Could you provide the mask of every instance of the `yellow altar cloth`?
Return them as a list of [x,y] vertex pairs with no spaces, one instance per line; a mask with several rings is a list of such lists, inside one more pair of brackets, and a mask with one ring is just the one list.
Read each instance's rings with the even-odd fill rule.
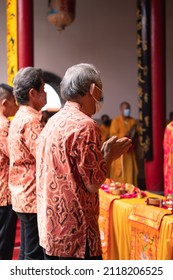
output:
[[[107,246],[103,252],[103,259],[114,260],[131,260],[131,251],[132,233],[131,224],[128,219],[134,205],[138,204],[142,205],[147,208],[152,206],[146,205],[146,197],[142,198],[135,198],[117,199],[112,195],[107,193],[101,189],[99,190],[100,204],[100,212],[104,204],[101,203],[104,201],[111,201],[108,216],[109,214],[109,223],[106,227],[102,227],[102,231],[104,231],[104,235],[107,239]],[[158,260],[169,260],[173,259],[173,244],[172,240],[173,232],[173,215],[164,215],[159,228],[159,235],[157,253],[155,258]],[[153,193],[146,192],[148,197],[153,196]],[[154,196],[160,198],[164,198],[162,197],[154,194]],[[158,210],[158,207],[153,208]]]
[[130,220],[131,234],[131,246],[130,259],[137,260],[143,259],[150,260],[156,260],[158,255],[159,243],[159,237],[160,233],[159,231],[164,216],[168,214],[172,214],[172,212],[168,210],[161,208],[153,206],[146,205],[140,204],[135,204],[132,209],[128,218]]
[[115,199],[115,197],[111,195],[107,194],[109,195],[106,197],[103,196],[101,201],[100,210],[99,221],[100,233],[102,245],[102,251],[105,259],[107,259],[108,250],[110,247],[110,238],[109,234],[110,230],[109,229],[111,222],[110,218],[111,208],[112,204]]

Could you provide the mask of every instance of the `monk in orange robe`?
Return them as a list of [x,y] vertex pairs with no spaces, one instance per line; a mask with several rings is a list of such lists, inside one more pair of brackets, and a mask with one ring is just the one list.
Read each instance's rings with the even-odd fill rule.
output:
[[102,139],[102,143],[106,141],[110,138],[110,129],[111,121],[110,117],[106,114],[105,114],[101,116],[101,123],[100,127]]
[[[137,186],[137,180],[138,170],[136,158],[135,147],[135,143],[130,150],[125,154],[118,159],[113,161],[111,167],[110,174],[110,178],[117,182],[133,184],[133,185]],[[131,111],[130,104],[127,102],[122,102],[120,105],[120,115],[114,118],[112,121],[110,129],[110,137],[114,135],[118,136],[118,138],[120,138],[124,136],[126,136],[130,138],[134,141],[135,141],[137,134],[137,122],[134,118],[130,116],[130,109]]]

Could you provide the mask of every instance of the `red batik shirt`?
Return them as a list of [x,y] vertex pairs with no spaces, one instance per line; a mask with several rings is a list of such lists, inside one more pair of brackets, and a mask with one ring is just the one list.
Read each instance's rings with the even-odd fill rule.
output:
[[37,213],[36,200],[36,162],[35,157],[36,145],[36,141],[43,127],[43,125],[41,121],[42,115],[37,111],[31,107],[22,105],[17,112],[12,121],[10,126],[9,133],[9,152],[10,158],[9,181],[9,186],[11,191],[12,197],[12,205],[13,209],[17,212],[24,213]]
[[11,204],[11,196],[10,191],[8,185],[9,164],[8,145],[8,133],[10,122],[6,117],[0,114],[0,206],[6,206],[9,204]]
[[67,102],[64,107],[50,119],[38,138],[37,152],[36,156],[37,160],[37,185],[38,226],[41,246],[46,249],[46,254],[54,256],[84,258],[86,246],[86,239],[88,239],[91,257],[101,255],[101,246],[99,229],[98,225],[99,207],[99,201],[98,192],[94,193],[90,193],[86,187],[87,185],[100,184],[106,179],[106,163],[101,152],[101,135],[100,130],[96,123],[89,117],[81,112],[78,104],[71,102]]

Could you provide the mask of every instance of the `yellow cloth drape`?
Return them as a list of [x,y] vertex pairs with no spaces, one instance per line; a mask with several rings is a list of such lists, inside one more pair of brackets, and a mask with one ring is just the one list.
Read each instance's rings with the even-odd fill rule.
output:
[[[138,170],[136,160],[135,149],[134,151],[133,146],[127,153],[123,155],[123,158],[120,158],[112,162],[111,168],[110,171],[110,178],[117,182],[133,184],[133,185],[137,186],[137,178]],[[122,116],[115,117],[112,121],[110,129],[110,136],[116,135],[119,138],[123,137],[128,134],[133,125],[137,125],[137,121],[133,118],[129,118],[125,120]]]
[[[134,205],[139,204],[143,205],[147,208],[146,202],[146,198],[132,198],[128,199],[120,199],[118,200],[114,199],[111,204],[109,216],[109,220],[110,224],[102,230],[109,231],[104,235],[109,237],[106,259],[104,254],[102,259],[115,260],[130,260],[131,256],[131,245],[132,231],[130,222],[128,218],[131,212]],[[161,225],[159,229],[159,236],[157,254],[157,260],[169,260],[173,259],[173,215],[165,215],[162,220]],[[102,200],[106,201],[110,201],[110,196],[115,197],[107,193],[100,189],[99,192],[100,201],[100,205],[102,205]],[[153,194],[146,192],[147,196],[153,196]],[[155,197],[164,198],[162,197],[154,194]]]
[[160,229],[163,217],[168,214],[171,214],[171,211],[163,209],[158,207],[146,205],[139,204],[135,204],[132,208],[131,212],[128,218],[130,220],[131,234],[131,246],[130,259],[135,260],[143,259],[152,260],[156,260],[158,256],[158,252],[159,236],[160,234],[159,229]]
[[109,241],[110,241],[109,234],[109,227],[111,223],[110,218],[111,209],[112,203],[115,198],[111,195],[107,194],[109,195],[104,199],[104,196],[101,197],[100,204],[100,208],[99,223],[100,233],[102,245],[103,259],[107,259],[108,247],[109,249],[111,245]]
[[12,85],[13,80],[14,76],[18,70],[18,49],[17,22],[17,0],[8,0],[6,1],[7,9],[7,72],[8,84],[11,85]]

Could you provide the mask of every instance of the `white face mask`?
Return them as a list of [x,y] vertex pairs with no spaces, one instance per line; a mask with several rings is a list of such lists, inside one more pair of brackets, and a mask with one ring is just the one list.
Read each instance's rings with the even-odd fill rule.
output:
[[95,99],[96,98],[92,96],[95,101],[95,113],[99,113],[102,107],[103,103],[103,101],[99,101]]

